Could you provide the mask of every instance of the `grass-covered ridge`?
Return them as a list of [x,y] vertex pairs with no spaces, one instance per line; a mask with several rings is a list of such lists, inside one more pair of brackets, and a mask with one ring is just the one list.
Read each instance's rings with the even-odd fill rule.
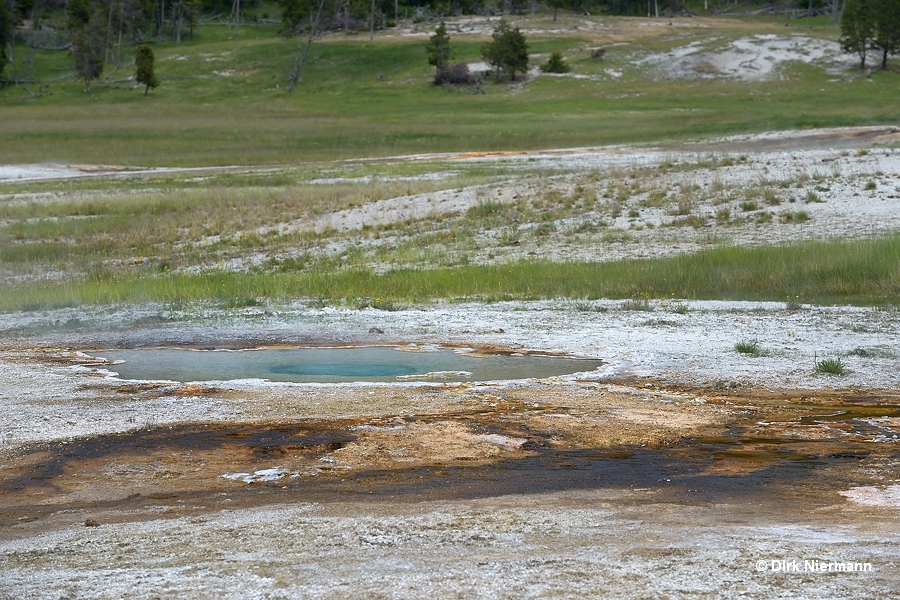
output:
[[378,275],[365,270],[256,274],[225,272],[198,275],[166,274],[144,277],[99,277],[80,282],[23,286],[3,293],[0,297],[0,310],[28,310],[90,304],[209,300],[231,305],[252,304],[267,299],[313,298],[336,303],[378,300],[392,306],[402,302],[423,302],[441,298],[483,300],[638,298],[739,299],[804,302],[818,304],[900,305],[900,235],[871,239],[809,242],[758,248],[723,247],[665,259],[627,260],[605,263],[553,263],[534,260],[495,266],[475,266],[426,270],[399,269]]

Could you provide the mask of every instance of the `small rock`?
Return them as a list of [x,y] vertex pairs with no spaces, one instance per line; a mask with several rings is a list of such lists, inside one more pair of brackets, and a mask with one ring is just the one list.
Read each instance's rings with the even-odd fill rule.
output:
[[368,330],[370,334],[383,334],[386,332],[382,329],[377,327],[372,327]]
[[87,519],[84,524],[87,527],[96,527],[100,526],[100,522],[94,519]]

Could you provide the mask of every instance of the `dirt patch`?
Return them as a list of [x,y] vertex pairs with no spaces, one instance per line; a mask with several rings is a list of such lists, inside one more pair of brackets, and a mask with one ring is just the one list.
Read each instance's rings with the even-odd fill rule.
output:
[[[443,390],[428,411],[337,419],[253,420],[142,427],[116,435],[97,435],[6,449],[0,466],[0,578],[8,589],[102,597],[126,585],[132,597],[149,598],[163,590],[181,597],[198,597],[196,591],[294,597],[335,596],[352,572],[354,593],[373,596],[377,588],[405,598],[404,585],[431,586],[444,591],[504,590],[513,585],[529,596],[572,592],[626,596],[635,589],[676,590],[687,584],[714,594],[743,580],[766,592],[819,593],[887,589],[897,548],[892,533],[900,523],[892,512],[898,454],[895,445],[871,443],[869,427],[896,428],[900,411],[895,399],[830,392],[820,397],[781,395],[772,392],[707,395],[700,390],[622,382],[612,384],[529,385],[478,390]],[[753,566],[772,559],[868,562],[878,569],[861,577],[835,579],[763,577]],[[639,571],[666,567],[666,577],[618,579],[608,561]],[[393,389],[391,402],[417,406],[420,389]],[[574,568],[585,574],[578,580],[546,586],[555,576]],[[869,526],[871,515],[854,507],[879,511],[877,531]],[[96,398],[96,410],[108,410],[116,400]],[[365,398],[385,391],[362,387],[353,391]],[[714,567],[721,575],[696,577]]]
[[[388,489],[422,470],[463,469],[458,476],[520,464],[534,473],[537,489],[567,487],[552,474],[556,464],[584,464],[583,469],[613,468],[616,459],[664,460],[699,477],[749,476],[767,469],[802,469],[817,461],[816,471],[836,469],[857,485],[873,482],[871,464],[893,456],[894,445],[872,442],[877,434],[888,440],[900,430],[900,402],[893,396],[834,392],[815,397],[774,394],[770,392],[706,395],[690,388],[638,387],[623,383],[431,388],[423,405],[423,389],[354,386],[327,410],[331,418],[260,420],[263,416],[281,413],[311,392],[300,385],[281,391],[281,405],[242,402],[244,417],[221,422],[138,426],[119,432],[6,447],[1,476],[7,527],[22,519],[29,521],[74,508],[97,511],[113,502],[162,494],[168,497],[203,496],[259,484],[305,491],[317,498],[338,481],[363,478],[376,492],[382,479]],[[207,386],[187,398],[202,405],[228,401],[232,392]],[[121,401],[100,396],[79,409],[82,419],[105,412]],[[318,386],[312,397],[319,398],[341,391],[341,386]],[[158,389],[135,387],[132,393],[157,395]],[[365,407],[348,405],[364,397]],[[469,486],[477,497],[485,491]],[[776,476],[772,485],[787,484]],[[180,387],[168,392],[180,397]]]

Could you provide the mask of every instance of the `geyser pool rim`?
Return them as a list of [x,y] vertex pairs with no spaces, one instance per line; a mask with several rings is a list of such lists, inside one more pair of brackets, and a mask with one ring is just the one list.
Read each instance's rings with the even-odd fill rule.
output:
[[[506,381],[568,377],[582,374],[586,376],[608,363],[598,358],[518,349],[457,347],[434,344],[392,344],[388,345],[335,345],[297,346],[271,345],[248,348],[229,348],[178,346],[96,350],[92,355],[104,360],[110,376],[125,380],[191,382],[254,380],[275,383],[445,383]],[[189,351],[195,360],[184,360]]]

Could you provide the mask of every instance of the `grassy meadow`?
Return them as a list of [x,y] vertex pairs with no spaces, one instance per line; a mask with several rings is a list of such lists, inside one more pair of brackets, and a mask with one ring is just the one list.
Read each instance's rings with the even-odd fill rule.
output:
[[[0,136],[0,164],[58,161],[143,166],[269,165],[428,152],[510,150],[671,141],[745,132],[838,125],[868,125],[896,121],[897,72],[876,73],[871,77],[836,77],[821,70],[795,65],[780,79],[764,82],[671,80],[651,77],[635,62],[649,55],[713,36],[725,40],[758,33],[795,33],[836,39],[837,30],[824,22],[812,28],[786,28],[782,20],[703,19],[702,27],[640,27],[640,19],[596,19],[610,27],[564,35],[536,33],[528,36],[532,63],[543,63],[552,51],[560,51],[579,77],[540,77],[523,86],[487,83],[484,95],[450,91],[430,85],[433,69],[426,62],[424,44],[431,29],[425,24],[419,37],[395,36],[388,29],[369,42],[367,36],[332,34],[314,43],[300,84],[291,95],[286,92],[287,79],[302,41],[279,38],[276,25],[246,26],[237,42],[230,26],[209,24],[198,29],[192,41],[153,43],[157,73],[162,83],[146,97],[133,85],[130,49],[124,48],[121,68],[108,67],[105,81],[93,86],[94,97],[86,96],[64,52],[38,51],[34,58],[34,75],[44,83],[0,87],[4,126]],[[453,36],[454,61],[478,61],[485,36]],[[559,32],[581,20],[565,16],[555,25],[543,16],[516,19],[523,29],[553,26]],[[602,61],[590,59],[590,47],[610,47]]]
[[[618,144],[671,144],[717,136],[784,129],[897,123],[898,71],[834,74],[806,64],[790,63],[777,79],[761,81],[660,79],[640,64],[642,58],[699,40],[730,40],[750,35],[796,33],[835,40],[838,32],[824,20],[800,27],[783,19],[699,19],[674,27],[641,19],[594,19],[597,28],[575,29],[584,18],[532,16],[514,20],[528,36],[532,62],[543,63],[552,51],[561,51],[576,76],[535,78],[522,82],[486,83],[482,93],[433,87],[423,45],[431,30],[423,25],[420,36],[402,36],[389,29],[375,36],[332,34],[314,42],[302,80],[291,95],[286,92],[287,77],[302,42],[279,38],[276,25],[245,26],[237,42],[230,26],[207,24],[184,43],[154,42],[160,87],[146,95],[131,83],[130,48],[120,69],[109,68],[87,97],[64,52],[37,51],[32,83],[0,86],[0,164],[61,163],[159,167],[259,167],[241,172],[182,173],[0,184],[0,311],[121,302],[211,300],[235,307],[267,299],[313,298],[393,307],[437,298],[470,299],[642,297],[788,299],[825,303],[894,304],[900,302],[900,239],[895,235],[745,248],[724,245],[677,257],[597,263],[520,258],[495,264],[468,264],[477,249],[471,231],[496,231],[509,247],[520,242],[512,224],[537,223],[533,236],[557,233],[551,221],[597,208],[592,202],[543,192],[543,201],[501,207],[488,202],[426,230],[417,221],[365,228],[361,234],[293,226],[316,216],[401,196],[500,184],[522,174],[496,163],[355,160],[423,153],[543,149]],[[457,35],[450,29],[455,61],[478,61],[485,35]],[[566,170],[534,168],[528,176],[548,179]],[[594,47],[609,48],[602,62],[589,57]],[[597,241],[628,234],[597,230]],[[566,33],[526,33],[550,28]]]
[[760,300],[821,304],[897,305],[900,301],[900,235],[876,240],[816,242],[761,248],[718,248],[670,258],[651,260],[625,260],[606,263],[557,263],[530,261],[491,266],[463,266],[452,269],[397,269],[379,275],[365,269],[283,272],[265,274],[220,272],[197,275],[176,274],[159,277],[122,277],[105,274],[62,285],[30,284],[4,293],[0,310],[33,310],[95,304],[213,300],[225,307],[254,306],[264,299],[284,301],[296,298],[308,298],[327,303],[340,302],[399,311],[405,303],[424,303],[440,297],[456,301],[492,301],[568,298],[576,299],[629,298],[640,300],[651,298]]

